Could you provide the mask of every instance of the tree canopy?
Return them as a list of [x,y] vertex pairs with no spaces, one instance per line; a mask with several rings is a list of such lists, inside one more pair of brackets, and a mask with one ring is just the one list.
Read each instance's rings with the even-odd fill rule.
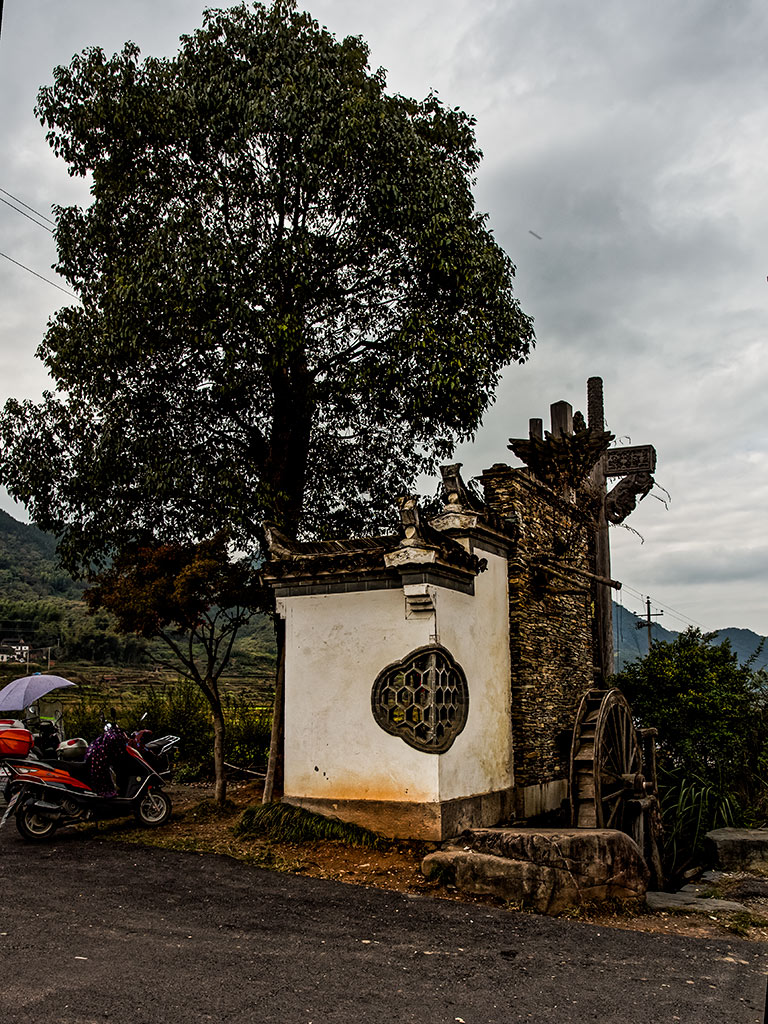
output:
[[92,184],[90,206],[57,208],[58,269],[81,300],[54,315],[38,352],[55,384],[40,403],[10,401],[2,414],[0,478],[40,526],[57,534],[64,565],[85,575],[131,544],[200,541],[226,526],[239,550],[257,552],[267,518],[292,535],[372,529],[387,519],[394,498],[477,429],[507,363],[525,360],[533,341],[532,324],[512,295],[513,266],[474,207],[472,185],[480,157],[470,116],[430,95],[420,102],[386,92],[384,71],[369,69],[367,47],[360,38],[336,39],[290,0],[206,12],[202,28],[183,38],[175,58],[143,58],[131,42],[110,59],[98,48],[84,50],[39,93],[37,111],[55,153]]
[[712,781],[723,779],[728,783],[747,770],[749,764],[756,766],[758,756],[768,754],[767,737],[762,737],[760,744],[765,750],[756,750],[754,728],[764,726],[765,694],[762,674],[755,674],[749,663],[742,666],[727,640],[720,644],[712,643],[716,635],[691,627],[677,636],[672,643],[653,642],[649,655],[632,663],[614,677],[614,683],[625,693],[642,725],[656,727],[659,733],[659,752],[664,766],[705,777]]

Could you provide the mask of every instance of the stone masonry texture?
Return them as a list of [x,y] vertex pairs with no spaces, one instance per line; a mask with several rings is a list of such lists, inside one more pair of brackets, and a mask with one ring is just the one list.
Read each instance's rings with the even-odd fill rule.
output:
[[589,578],[573,572],[574,568],[594,573],[592,520],[588,510],[567,494],[561,495],[531,475],[530,471],[497,464],[482,475],[486,503],[499,514],[516,518],[520,525],[520,538],[509,562],[511,682],[515,785],[519,788],[568,778],[571,736],[578,705],[584,693],[595,685],[594,632],[594,602]]

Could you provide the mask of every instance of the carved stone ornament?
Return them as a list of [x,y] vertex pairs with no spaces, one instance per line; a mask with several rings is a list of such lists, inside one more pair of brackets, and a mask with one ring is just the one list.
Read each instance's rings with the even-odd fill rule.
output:
[[651,490],[654,484],[654,479],[648,472],[639,472],[634,474],[623,477],[607,495],[606,500],[606,519],[611,523],[617,525],[623,522],[636,507],[638,500],[642,500]]
[[372,711],[377,724],[385,731],[400,738],[409,745],[423,752],[441,754],[449,749],[466,724],[469,707],[469,692],[464,671],[445,648],[436,645],[417,649],[400,661],[383,669],[374,683],[371,696]]

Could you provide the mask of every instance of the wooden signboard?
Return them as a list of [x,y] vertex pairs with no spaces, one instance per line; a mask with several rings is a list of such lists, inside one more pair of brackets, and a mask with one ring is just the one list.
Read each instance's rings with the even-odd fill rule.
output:
[[605,475],[609,477],[624,476],[635,473],[645,472],[653,474],[656,467],[656,449],[651,445],[642,445],[640,446],[629,446],[609,449],[605,455]]

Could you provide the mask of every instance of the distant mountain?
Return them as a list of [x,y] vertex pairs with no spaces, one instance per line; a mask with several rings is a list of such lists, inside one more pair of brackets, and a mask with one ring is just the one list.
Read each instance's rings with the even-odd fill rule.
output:
[[21,523],[0,509],[0,599],[31,600],[49,597],[77,599],[81,597],[83,588],[57,566],[55,539],[34,526]]
[[751,630],[734,627],[727,628],[718,630],[716,642],[721,642],[726,639],[730,640],[731,647],[737,654],[742,664],[752,657],[757,649],[760,642],[765,641],[763,648],[753,663],[755,669],[768,667],[768,639],[760,636]]
[[[613,606],[614,638],[614,649],[616,653],[616,671],[620,670],[629,662],[646,656],[648,648],[647,622],[615,602]],[[752,656],[766,638],[748,629],[729,627],[718,630],[713,643],[718,644],[727,639],[742,665]],[[652,639],[667,642],[674,641],[679,631],[668,630],[661,625],[658,619],[654,617],[652,627]],[[768,667],[768,640],[753,664],[754,669]]]

